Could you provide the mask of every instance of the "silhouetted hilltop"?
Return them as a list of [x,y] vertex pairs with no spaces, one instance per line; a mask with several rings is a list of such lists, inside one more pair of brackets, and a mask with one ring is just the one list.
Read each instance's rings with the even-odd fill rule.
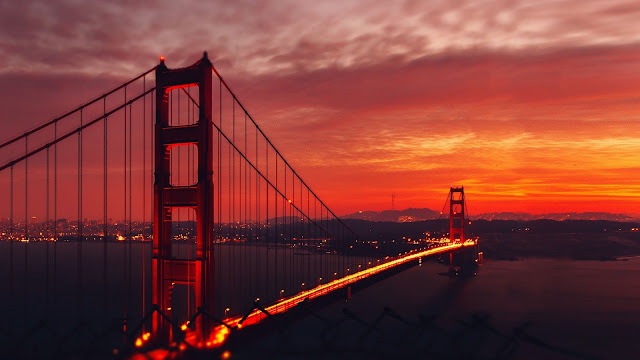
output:
[[[527,221],[544,219],[557,220],[600,220],[626,222],[636,221],[640,221],[640,215],[622,214],[617,214],[605,212],[576,212],[533,214],[521,212],[494,212],[492,213],[484,213],[477,215],[473,214],[469,215],[472,220],[478,219],[493,220],[518,220]],[[437,211],[426,208],[409,208],[404,210],[363,211],[341,216],[345,219],[355,219],[371,221],[402,222],[417,222],[421,221],[448,217],[448,208],[446,213],[442,215]]]
[[344,219],[355,219],[371,221],[403,222],[413,222],[431,219],[436,219],[440,216],[440,212],[426,208],[417,209],[415,208],[410,208],[403,210],[394,210],[372,211],[361,211],[351,214],[343,216]]

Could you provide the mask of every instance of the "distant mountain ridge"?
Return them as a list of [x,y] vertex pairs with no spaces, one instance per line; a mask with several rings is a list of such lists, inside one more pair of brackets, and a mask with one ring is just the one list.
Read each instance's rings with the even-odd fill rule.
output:
[[[595,220],[622,221],[627,222],[640,220],[640,215],[623,214],[619,214],[604,212],[584,212],[580,213],[576,212],[557,213],[535,214],[520,212],[493,212],[476,215],[470,215],[472,220],[478,219],[493,220],[522,220],[526,221],[543,219],[558,220]],[[448,217],[448,213],[441,215],[439,211],[426,208],[409,208],[402,210],[362,211],[342,216],[345,219],[354,219],[372,221],[403,222],[412,222],[436,219],[440,217]]]

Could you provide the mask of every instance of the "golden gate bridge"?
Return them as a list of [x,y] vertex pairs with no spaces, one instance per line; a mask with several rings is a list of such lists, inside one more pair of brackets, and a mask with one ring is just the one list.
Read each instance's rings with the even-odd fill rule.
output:
[[[423,257],[447,255],[451,273],[472,272],[478,261],[478,240],[465,238],[466,207],[463,187],[449,189],[449,239],[391,252],[359,238],[316,194],[277,149],[210,62],[206,53],[198,62],[185,68],[169,69],[165,61],[117,87],[52,120],[0,144],[0,179],[4,206],[1,225],[3,276],[9,294],[3,301],[5,323],[2,330],[10,344],[8,354],[22,352],[32,338],[71,353],[77,348],[126,354],[158,347],[178,352],[186,348],[219,348],[236,332],[309,301],[344,290],[350,295],[351,285],[421,261]],[[53,325],[64,327],[67,335],[43,339],[37,334],[58,332]],[[90,339],[78,340],[87,331],[93,335]]]

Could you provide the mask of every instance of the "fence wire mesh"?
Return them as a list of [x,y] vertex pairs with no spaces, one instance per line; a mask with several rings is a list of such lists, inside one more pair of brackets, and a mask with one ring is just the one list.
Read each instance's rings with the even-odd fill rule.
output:
[[[229,339],[220,347],[205,350],[192,347],[186,340],[190,328],[184,330],[167,316],[164,321],[170,322],[175,335],[174,342],[169,344],[156,342],[152,337],[141,346],[135,342],[143,333],[143,327],[154,312],[161,312],[155,305],[142,322],[128,325],[124,319],[115,319],[109,328],[98,329],[89,322],[80,322],[68,331],[61,332],[46,318],[26,327],[24,332],[15,332],[7,325],[0,331],[0,358],[7,359],[156,359],[161,358],[184,359],[303,359],[373,359],[382,358],[459,359],[498,360],[539,358],[550,359],[595,359],[599,358],[574,349],[564,347],[535,334],[540,332],[531,321],[509,328],[494,325],[489,314],[475,313],[456,319],[451,323],[444,326],[440,315],[403,316],[400,310],[385,307],[374,317],[360,315],[357,309],[345,307],[339,312],[326,312],[305,300],[292,310],[292,314],[271,316],[257,301],[247,314],[257,310],[265,313],[267,319],[256,329],[230,327]],[[213,322],[224,326],[223,322],[205,311],[199,310],[190,321],[202,316],[209,317]]]

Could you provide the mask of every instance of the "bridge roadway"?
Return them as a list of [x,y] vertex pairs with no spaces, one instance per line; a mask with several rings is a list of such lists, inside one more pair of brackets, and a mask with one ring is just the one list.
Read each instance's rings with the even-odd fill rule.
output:
[[[312,289],[298,293],[297,295],[283,299],[274,304],[264,308],[271,315],[282,313],[294,307],[307,298],[311,300],[352,284],[366,278],[420,258],[453,251],[465,247],[476,246],[475,240],[468,240],[463,243],[459,242],[447,245],[440,246],[417,252],[413,252],[399,258],[346,276],[318,286]],[[228,326],[222,325],[215,327],[209,340],[206,342],[205,347],[213,347],[221,345],[226,339],[230,332],[231,328],[240,329],[245,326],[256,324],[266,318],[266,314],[259,310],[255,310],[245,318],[241,316],[224,319],[223,322]]]

